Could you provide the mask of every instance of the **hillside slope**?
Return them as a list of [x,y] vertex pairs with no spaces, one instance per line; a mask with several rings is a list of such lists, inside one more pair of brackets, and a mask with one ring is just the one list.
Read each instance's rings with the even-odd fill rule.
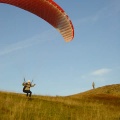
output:
[[78,94],[70,96],[63,97],[57,96],[51,97],[53,96],[41,96],[33,95],[31,99],[26,97],[25,94],[21,94],[5,92],[0,92],[0,120],[49,120],[120,120],[120,92],[119,94],[120,86],[119,84],[117,85],[111,85],[98,88],[91,90]]
[[87,96],[99,94],[103,94],[116,96],[120,96],[120,84],[111,84],[113,85],[108,85],[104,86],[94,89],[92,89],[82,93],[79,93],[71,96]]

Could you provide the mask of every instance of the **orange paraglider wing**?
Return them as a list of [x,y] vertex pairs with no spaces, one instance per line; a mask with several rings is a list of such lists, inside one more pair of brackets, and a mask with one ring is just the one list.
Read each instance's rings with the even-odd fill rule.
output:
[[28,11],[38,16],[46,21],[59,31],[63,37],[66,42],[71,41],[74,37],[74,28],[72,23],[68,16],[62,8],[52,0],[0,0],[0,3],[4,3],[12,5]]

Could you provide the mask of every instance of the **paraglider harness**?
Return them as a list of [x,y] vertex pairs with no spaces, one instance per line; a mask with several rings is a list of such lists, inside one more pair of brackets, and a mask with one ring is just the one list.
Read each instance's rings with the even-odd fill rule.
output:
[[26,82],[25,85],[23,88],[23,92],[24,92],[27,84]]

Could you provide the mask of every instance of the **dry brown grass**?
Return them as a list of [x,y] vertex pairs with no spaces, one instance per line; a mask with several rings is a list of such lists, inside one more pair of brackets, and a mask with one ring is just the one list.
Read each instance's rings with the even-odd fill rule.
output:
[[[120,85],[109,85],[111,86],[106,86],[102,87],[92,90],[79,94],[74,95],[65,97],[55,96],[56,97],[48,96],[40,96],[34,95],[33,94],[32,99],[25,98],[27,97],[23,94],[20,94],[4,92],[0,92],[0,120],[49,120],[120,120],[120,90],[119,92]],[[108,93],[105,91],[109,91]]]

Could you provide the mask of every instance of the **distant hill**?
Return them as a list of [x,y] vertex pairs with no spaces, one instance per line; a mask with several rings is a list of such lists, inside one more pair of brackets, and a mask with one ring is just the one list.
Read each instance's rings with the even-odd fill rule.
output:
[[113,85],[108,85],[100,87],[93,89],[80,93],[73,95],[70,96],[73,97],[80,97],[85,96],[83,97],[87,96],[86,97],[94,96],[98,95],[96,96],[101,95],[114,96],[120,96],[120,84],[111,84]]

